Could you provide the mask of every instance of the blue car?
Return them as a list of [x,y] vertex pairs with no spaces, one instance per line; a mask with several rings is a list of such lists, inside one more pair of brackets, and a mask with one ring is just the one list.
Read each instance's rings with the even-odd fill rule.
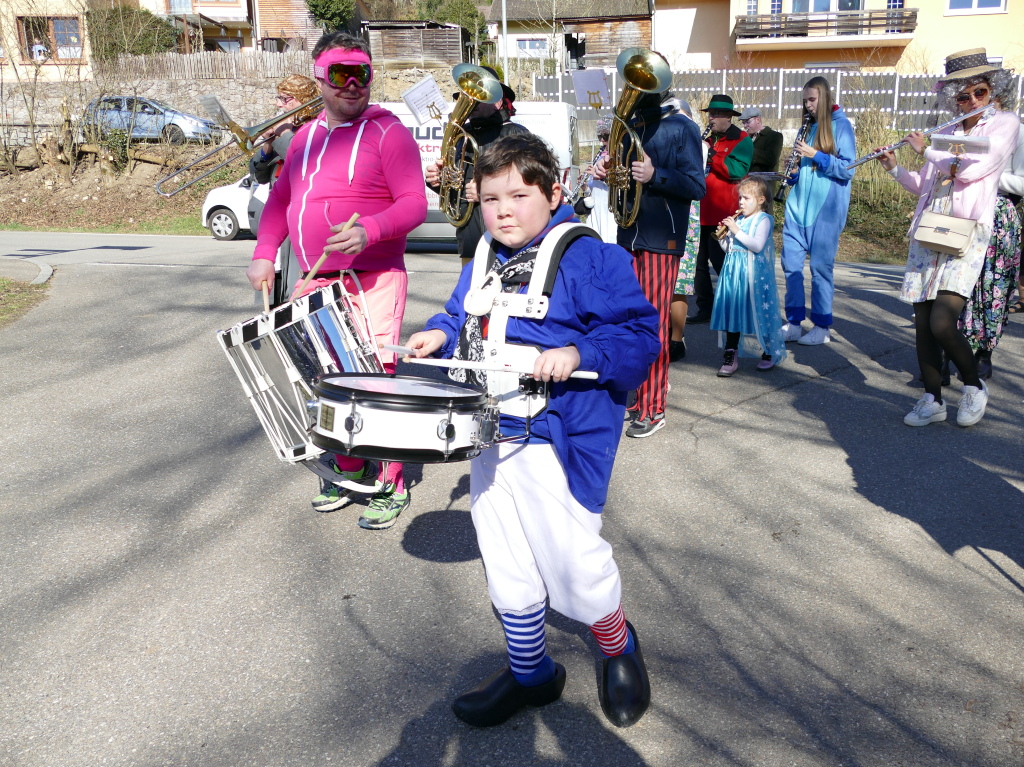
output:
[[188,141],[197,141],[219,143],[222,136],[222,128],[213,121],[180,111],[153,99],[137,97],[106,96],[90,103],[86,108],[83,130],[88,135],[92,130],[102,135],[114,130],[131,131],[132,139],[162,139],[174,144],[182,144]]

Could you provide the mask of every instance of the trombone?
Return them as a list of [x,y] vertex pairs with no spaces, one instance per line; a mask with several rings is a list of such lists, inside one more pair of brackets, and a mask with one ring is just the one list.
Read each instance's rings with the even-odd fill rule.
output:
[[[289,120],[304,110],[309,110],[313,115],[322,108],[323,97],[317,97],[293,109],[245,129],[224,115],[222,125],[231,132],[232,142],[221,145],[199,158],[160,180],[155,186],[155,191],[165,198],[169,198],[209,176],[221,168],[245,156],[251,158],[259,148],[268,143],[267,139],[258,139],[263,133]],[[189,182],[180,185],[170,191],[163,191],[163,185],[218,153],[234,147],[237,143],[239,150],[226,159]]]

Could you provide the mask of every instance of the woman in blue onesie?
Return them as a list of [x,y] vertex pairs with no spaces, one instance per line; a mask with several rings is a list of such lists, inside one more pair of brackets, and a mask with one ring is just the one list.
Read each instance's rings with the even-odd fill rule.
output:
[[[816,345],[830,342],[830,328],[833,323],[834,268],[841,231],[845,228],[851,193],[850,184],[854,172],[846,168],[855,158],[855,138],[852,126],[841,108],[835,104],[828,81],[818,75],[807,82],[803,91],[803,108],[811,116],[812,122],[805,141],[797,141],[795,149],[801,157],[797,175],[788,182],[792,185],[786,202],[781,263],[786,281],[785,310],[787,322],[783,329],[786,341],[796,341],[804,345]],[[815,326],[803,335],[801,324],[806,317],[806,304],[803,273],[804,261],[810,255],[811,283],[811,320]]]

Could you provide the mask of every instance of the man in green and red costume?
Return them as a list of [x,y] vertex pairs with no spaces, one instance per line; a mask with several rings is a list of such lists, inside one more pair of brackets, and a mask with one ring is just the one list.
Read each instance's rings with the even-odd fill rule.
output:
[[753,143],[747,134],[732,123],[732,118],[741,115],[734,107],[733,99],[729,95],[717,94],[712,97],[707,108],[700,110],[706,113],[712,131],[705,140],[709,147],[706,169],[706,196],[701,200],[700,219],[700,240],[695,273],[695,288],[697,312],[688,323],[705,323],[710,320],[714,297],[709,265],[720,275],[725,254],[718,240],[712,236],[723,219],[735,214],[738,207],[738,183],[749,171],[754,151]]

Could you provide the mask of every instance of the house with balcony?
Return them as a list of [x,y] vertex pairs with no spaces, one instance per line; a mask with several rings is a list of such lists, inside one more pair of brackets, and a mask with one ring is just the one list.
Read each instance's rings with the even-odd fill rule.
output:
[[942,72],[946,54],[983,46],[993,59],[1019,68],[1024,62],[1024,48],[1020,33],[1024,28],[1024,6],[1010,4],[1010,0],[729,0],[731,34],[729,68],[786,68],[841,67],[871,71]]

